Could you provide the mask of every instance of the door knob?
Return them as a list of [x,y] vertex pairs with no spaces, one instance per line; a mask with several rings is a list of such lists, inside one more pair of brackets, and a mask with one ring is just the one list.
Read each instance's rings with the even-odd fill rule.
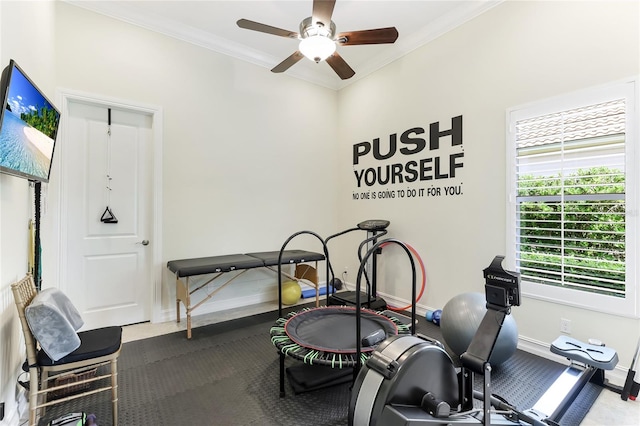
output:
[[147,239],[143,240],[142,241],[137,243],[138,244],[143,244],[141,245],[147,246],[149,244],[149,240],[145,240]]

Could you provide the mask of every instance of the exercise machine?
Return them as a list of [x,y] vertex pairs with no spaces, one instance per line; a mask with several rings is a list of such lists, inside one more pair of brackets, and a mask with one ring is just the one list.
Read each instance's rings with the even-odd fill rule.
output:
[[[367,291],[361,295],[360,300],[367,308],[381,311],[386,309],[387,305],[384,299],[377,297],[377,257],[380,253],[382,249],[377,249],[375,253],[370,257],[366,263],[366,268],[364,274],[367,286]],[[367,232],[367,238],[360,245],[358,249],[359,260],[362,262],[363,258],[362,253],[364,247],[369,250],[373,247],[382,236],[386,235],[390,222],[386,220],[367,220],[357,224],[357,226],[330,236],[325,241],[326,245],[329,240],[353,231],[363,230]],[[338,293],[334,293],[329,296],[328,301],[329,305],[356,305],[356,291],[343,291]],[[333,268],[329,264],[330,273],[333,277]],[[333,281],[334,288],[338,288]]]
[[[390,426],[449,425],[554,425],[590,379],[602,384],[605,370],[613,369],[618,360],[616,351],[598,344],[585,343],[563,336],[555,340],[551,347],[552,352],[570,359],[571,363],[532,408],[522,411],[488,392],[473,391],[474,375],[478,374],[483,377],[483,390],[491,390],[491,365],[489,361],[505,317],[510,314],[511,307],[520,305],[520,277],[517,273],[504,270],[501,265],[503,256],[496,256],[489,267],[484,270],[486,303],[487,311],[467,350],[460,357],[462,367],[457,369],[442,344],[425,336],[394,336],[381,343],[360,370],[353,387],[349,410],[349,426],[378,425]],[[473,400],[480,400],[482,408],[475,408]]]

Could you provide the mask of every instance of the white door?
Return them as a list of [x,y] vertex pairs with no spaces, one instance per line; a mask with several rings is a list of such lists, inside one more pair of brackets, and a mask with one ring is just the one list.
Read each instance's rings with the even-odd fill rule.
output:
[[145,112],[70,99],[68,106],[68,113],[62,158],[64,174],[63,189],[63,209],[66,213],[66,243],[63,273],[64,287],[85,321],[84,330],[111,325],[123,325],[150,320],[153,288],[151,233],[153,229],[152,212],[153,116]]

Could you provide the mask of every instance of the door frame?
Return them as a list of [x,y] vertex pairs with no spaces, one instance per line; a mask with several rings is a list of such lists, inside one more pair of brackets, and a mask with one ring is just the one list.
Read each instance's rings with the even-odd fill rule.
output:
[[151,322],[157,322],[161,321],[162,293],[162,192],[163,113],[162,107],[98,94],[78,91],[70,89],[58,89],[56,98],[61,108],[61,125],[59,131],[54,160],[58,162],[60,173],[56,188],[49,186],[50,197],[58,201],[57,213],[53,219],[54,225],[53,246],[56,247],[53,268],[57,270],[52,274],[56,281],[56,287],[63,291],[68,290],[64,278],[68,272],[66,267],[67,223],[63,218],[67,218],[67,205],[66,201],[68,196],[65,191],[65,177],[68,173],[64,141],[68,136],[68,131],[65,123],[69,116],[69,106],[72,102],[91,104],[107,108],[117,108],[150,115],[152,122],[152,180],[151,185],[152,195],[151,216],[147,219],[152,221],[150,228],[152,232],[148,249],[152,249],[149,274],[153,283],[147,296],[151,309]]

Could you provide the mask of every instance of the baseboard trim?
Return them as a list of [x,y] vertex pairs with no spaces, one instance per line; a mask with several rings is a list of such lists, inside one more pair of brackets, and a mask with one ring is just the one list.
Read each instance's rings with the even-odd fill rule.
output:
[[[569,360],[565,358],[550,352],[551,343],[544,342],[524,336],[518,336],[517,348],[524,351],[540,357],[554,361],[565,365],[569,365]],[[618,365],[614,369],[606,372],[605,375],[609,382],[618,386],[622,386],[626,379],[628,369]],[[410,302],[384,293],[378,292],[378,295],[384,299],[392,306],[405,306]],[[416,303],[416,313],[422,316],[429,310],[442,309],[430,307]],[[352,284],[345,284],[348,289]]]
[[[252,305],[277,301],[273,291],[269,289],[270,290],[246,296],[222,300],[213,300],[200,306],[192,315],[203,315],[226,310],[244,307]],[[517,346],[520,350],[566,365],[570,364],[568,360],[560,356],[550,352],[550,347],[551,343],[544,342],[524,336],[519,336]],[[606,372],[606,376],[609,381],[614,384],[620,386],[624,384],[628,369],[622,367],[618,365],[612,370]],[[384,299],[390,306],[396,306],[401,307],[406,306],[409,302],[403,299],[395,297],[386,293],[378,292],[378,295]],[[165,310],[161,312],[160,322],[175,321],[176,316],[175,308]],[[416,303],[416,315],[424,316],[428,310],[440,309]],[[355,291],[355,285],[344,282],[345,289]],[[181,308],[181,318],[186,318],[186,313],[183,305]],[[301,303],[307,303],[314,299],[301,299]],[[324,283],[320,283],[319,286],[324,286]],[[1,422],[0,426],[4,426]]]
[[[203,315],[221,311],[265,303],[272,302],[278,298],[273,296],[273,291],[270,290],[246,296],[220,300],[211,299],[208,303],[205,303],[192,312],[192,316]],[[175,308],[163,310],[160,314],[159,322],[176,321],[176,312]],[[186,309],[182,303],[180,308],[181,314],[181,319],[186,319]]]
[[[222,311],[266,303],[274,302],[277,304],[278,298],[275,289],[270,287],[250,295],[220,300],[213,298],[193,311],[192,316],[209,314]],[[161,312],[157,322],[176,321],[176,312],[175,307],[170,309],[166,309]],[[306,304],[315,301],[315,298],[301,299],[296,305]],[[186,319],[186,309],[182,303],[180,308],[181,314],[181,319]],[[327,284],[323,281],[317,285],[322,288]],[[325,297],[320,295],[321,304]]]

